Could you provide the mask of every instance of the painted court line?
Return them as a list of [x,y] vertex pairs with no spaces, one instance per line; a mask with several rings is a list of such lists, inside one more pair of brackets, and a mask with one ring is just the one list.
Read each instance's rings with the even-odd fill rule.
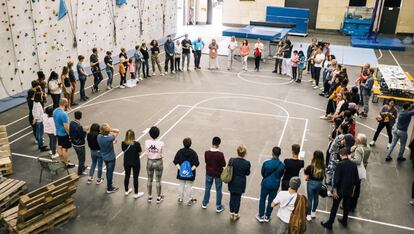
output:
[[[396,228],[410,231],[414,231],[414,228],[401,225],[394,224],[370,219],[363,218],[355,216],[349,216],[348,215],[349,219],[353,219],[370,223],[377,224],[385,226],[392,227]],[[33,159],[38,159],[38,157],[17,153],[12,153],[12,155]],[[165,181],[161,181],[162,184],[165,184],[174,186],[178,186],[180,184],[173,182]],[[249,196],[245,196],[243,195],[242,197],[248,200],[257,201],[259,201],[259,198]],[[193,185],[193,189],[201,191],[205,191],[205,188],[198,187]],[[325,214],[329,214],[330,212],[329,211],[317,210],[317,212]],[[114,174],[120,176],[124,176],[124,173],[116,172],[114,172]],[[143,180],[148,180],[148,178],[139,176],[141,177],[138,177]],[[223,192],[224,195],[228,196],[231,195],[227,192]],[[338,213],[337,216],[342,216],[342,214]],[[214,194],[216,191],[212,189],[213,190],[211,190]]]

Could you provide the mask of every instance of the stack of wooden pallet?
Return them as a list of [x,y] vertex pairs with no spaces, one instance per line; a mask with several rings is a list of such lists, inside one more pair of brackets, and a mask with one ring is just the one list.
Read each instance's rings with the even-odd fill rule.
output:
[[4,179],[0,181],[0,212],[4,211],[12,206],[18,201],[20,196],[24,194],[26,191],[26,182],[7,178],[9,179]]
[[75,183],[79,178],[75,173],[73,173],[52,183],[46,185],[34,191],[20,197],[18,206],[6,211],[1,214],[1,218],[10,233],[19,233],[23,234],[30,233],[39,233],[54,229],[69,221],[71,218],[76,216],[76,208],[72,196],[76,191],[77,187]]
[[0,126],[0,175],[9,175],[13,173],[13,170],[11,158],[11,152],[8,138],[7,131],[5,126]]

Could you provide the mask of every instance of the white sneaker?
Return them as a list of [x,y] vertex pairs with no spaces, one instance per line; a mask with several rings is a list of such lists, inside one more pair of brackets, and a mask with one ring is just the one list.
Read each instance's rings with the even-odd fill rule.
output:
[[173,71],[170,73],[174,74],[177,72]]
[[202,209],[207,209],[207,205],[205,205],[201,204]]
[[321,116],[320,115],[320,119],[326,120],[330,118],[329,117],[325,115]]
[[56,152],[55,154],[51,156],[52,159],[59,158],[59,156]]
[[141,81],[145,80],[143,78],[139,78],[140,82]]
[[134,198],[137,199],[143,196],[144,194],[144,192],[139,192],[136,194],[134,194]]
[[311,216],[310,214],[311,218],[316,218],[316,212],[311,212]]
[[[160,73],[160,76],[164,76],[164,73]],[[165,74],[166,74],[166,73],[165,72]]]
[[314,86],[314,89],[318,89],[320,87],[318,86]]
[[152,76],[155,76],[157,74],[154,72],[153,71]]
[[319,89],[322,91],[325,89],[322,87]]
[[306,218],[307,221],[312,221],[312,219],[311,215],[307,215]]
[[120,89],[124,89],[125,87],[126,86],[123,85],[119,86]]
[[132,188],[129,189],[129,190],[125,192],[125,196],[127,196],[132,192]]
[[49,154],[49,155],[53,155],[52,151],[50,149]]
[[164,75],[167,75],[168,73],[169,72],[165,72]]
[[375,141],[372,141],[368,144],[372,147],[375,146]]

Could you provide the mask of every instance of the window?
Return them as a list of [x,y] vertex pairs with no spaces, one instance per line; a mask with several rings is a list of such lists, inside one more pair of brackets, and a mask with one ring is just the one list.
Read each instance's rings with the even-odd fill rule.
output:
[[349,5],[350,6],[360,6],[358,7],[366,6],[366,4],[367,0],[350,0]]

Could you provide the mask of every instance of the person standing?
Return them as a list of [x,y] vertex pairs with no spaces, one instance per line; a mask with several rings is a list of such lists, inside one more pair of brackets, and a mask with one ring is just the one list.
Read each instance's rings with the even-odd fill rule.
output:
[[61,77],[61,82],[63,85],[63,89],[62,89],[64,96],[68,101],[67,111],[68,110],[70,112],[72,104],[71,106],[72,95],[71,97],[72,90],[73,88],[69,78],[69,72],[68,67],[64,66],[62,70]]
[[307,192],[308,204],[306,220],[310,221],[316,217],[316,210],[318,206],[319,200],[319,193],[322,187],[323,180],[325,177],[325,169],[324,156],[322,151],[316,150],[313,154],[313,158],[310,165],[305,168],[304,173],[306,177],[307,185]]
[[232,180],[228,183],[228,189],[230,192],[230,200],[229,204],[230,210],[230,221],[237,221],[240,217],[239,213],[242,194],[245,192],[246,184],[246,177],[250,174],[250,170],[251,166],[250,161],[246,160],[245,157],[247,153],[247,148],[243,145],[239,145],[237,151],[238,157],[230,158],[229,163],[233,168]]
[[394,125],[397,118],[397,111],[395,107],[395,101],[394,99],[390,99],[387,105],[384,105],[376,119],[378,122],[377,130],[376,131],[373,139],[369,144],[371,147],[374,146],[377,139],[383,128],[385,127],[387,131],[389,145],[392,141],[392,129]]
[[140,51],[140,46],[138,45],[135,46],[134,58],[136,66],[136,75],[138,79],[138,80],[142,80],[140,72],[141,72],[142,62],[143,57],[141,52]]
[[336,217],[337,211],[342,200],[343,213],[343,217],[337,220],[345,227],[347,226],[349,207],[350,202],[354,192],[355,187],[359,179],[357,167],[355,163],[349,160],[348,155],[348,149],[342,148],[339,153],[341,161],[338,164],[336,168],[335,173],[333,185],[333,193],[332,191],[333,202],[331,210],[329,219],[325,222],[321,222],[321,224],[325,229],[331,230]]
[[101,125],[101,133],[97,137],[97,141],[99,145],[102,158],[106,166],[107,192],[105,193],[110,194],[116,192],[120,188],[113,186],[113,173],[115,168],[116,158],[114,148],[114,144],[116,143],[116,139],[119,134],[119,130],[117,129],[111,128],[109,124],[105,123]]
[[238,44],[235,37],[233,36],[232,36],[228,45],[228,57],[227,70],[231,70],[233,65],[235,53],[235,51],[238,46]]
[[312,38],[311,42],[308,47],[307,50],[307,56],[306,54],[307,62],[307,70],[309,75],[309,72],[313,72],[311,71],[313,68],[312,59],[311,59],[313,51],[315,50],[318,44],[318,42],[316,38]]
[[369,68],[368,72],[367,73],[367,78],[365,82],[360,84],[360,88],[362,89],[363,112],[359,115],[362,117],[365,117],[366,119],[369,109],[369,101],[372,91],[374,82],[373,77],[373,75],[375,71],[373,68]]
[[78,58],[77,70],[80,84],[80,100],[82,101],[86,101],[89,99],[85,94],[85,84],[88,76],[84,69],[83,64],[85,57],[81,55],[79,55]]
[[37,74],[37,80],[36,80],[41,89],[42,93],[42,106],[45,107],[45,105],[47,102],[47,94],[46,92],[47,84],[45,75],[43,71],[38,71]]
[[35,125],[36,131],[36,139],[38,147],[39,152],[44,152],[49,150],[44,144],[43,137],[44,133],[43,114],[44,116],[43,106],[41,105],[42,101],[42,93],[41,91],[39,92],[35,92],[34,96],[33,111],[32,109],[33,115],[33,123],[31,124]]
[[285,170],[282,180],[282,190],[284,191],[288,190],[289,186],[289,182],[291,178],[295,176],[299,176],[299,173],[302,168],[304,168],[304,161],[299,159],[300,147],[300,145],[296,144],[291,145],[291,150],[292,158],[284,160]]
[[140,51],[142,55],[142,66],[143,78],[147,78],[152,77],[149,74],[149,54],[148,49],[145,42],[141,44]]
[[[130,79],[135,81],[136,79],[136,64],[134,60],[134,57],[130,57],[128,61],[128,69],[130,73]],[[140,81],[136,81],[137,84]]]
[[153,72],[152,75],[155,76],[155,72],[156,68],[155,65],[157,65],[159,71],[161,76],[165,75],[164,74],[162,71],[159,59],[160,50],[158,44],[158,43],[156,40],[152,40],[150,44],[151,46],[151,58],[152,68]]
[[128,70],[128,57],[126,51],[126,49],[125,48],[121,48],[121,51],[119,55],[119,57],[120,61],[122,57],[124,62],[123,63],[123,64],[126,70]]
[[[28,107],[29,112],[28,115],[28,120],[30,125],[31,125],[34,138],[35,138],[35,143],[37,144],[36,130],[36,126],[37,125],[33,124],[33,111],[34,99],[33,101],[34,95],[35,93],[40,91],[39,84],[37,80],[33,80],[31,83],[31,86],[32,88],[28,90],[26,99]],[[52,95],[52,99],[53,101],[53,97]]]
[[94,122],[91,126],[87,135],[87,140],[89,148],[90,148],[91,158],[92,163],[89,172],[89,177],[87,181],[87,184],[91,184],[93,181],[93,176],[95,171],[96,165],[97,167],[97,173],[98,179],[97,177],[96,184],[98,185],[102,183],[104,179],[102,177],[102,167],[103,161],[102,156],[100,151],[100,147],[98,143],[97,138],[100,132],[100,128],[99,124],[95,123]]
[[218,58],[217,60],[219,46],[218,46],[215,39],[212,39],[212,41],[209,45],[208,47],[209,49],[209,64],[208,68],[209,70],[214,69],[218,70],[219,69],[218,64]]
[[[179,40],[177,40],[175,44],[174,51],[174,65],[175,71],[180,72],[182,71],[180,67],[181,64],[182,48],[181,44]],[[183,68],[184,70],[184,67]]]
[[290,62],[291,62],[292,72],[292,80],[296,81],[297,77],[298,71],[299,58],[298,51],[295,50],[293,53],[293,55]]
[[185,38],[181,41],[182,49],[182,67],[184,71],[185,60],[186,61],[187,59],[187,67],[186,65],[187,71],[190,71],[189,67],[190,63],[190,54],[192,47],[192,43],[190,39],[188,39],[188,34],[185,34]]
[[314,73],[315,83],[313,87],[315,88],[313,89],[319,89],[319,85],[320,75],[322,67],[323,62],[325,58],[324,54],[322,52],[321,48],[317,48],[315,56],[313,60]]
[[299,51],[298,56],[299,56],[298,73],[298,77],[296,81],[297,83],[301,83],[302,77],[303,77],[303,73],[305,69],[305,65],[306,59],[304,55],[303,51]]
[[210,199],[210,191],[214,181],[216,190],[216,213],[220,213],[225,210],[222,204],[222,182],[220,177],[224,167],[226,166],[226,163],[224,155],[219,149],[221,143],[221,139],[218,137],[214,137],[212,140],[212,147],[210,150],[206,151],[204,155],[205,159],[206,167],[206,172],[205,191],[204,196],[201,207],[204,209],[206,209]]
[[[279,159],[281,152],[281,148],[276,146],[272,150],[272,158],[264,162],[262,166],[261,173],[262,177],[260,197],[259,204],[259,212],[256,218],[260,223],[266,222],[270,222],[271,216],[273,209],[271,205],[277,194],[280,184],[281,178],[283,175],[285,167],[283,163]],[[266,200],[267,202],[267,208],[266,205]]]
[[202,52],[204,49],[205,45],[200,36],[199,38],[198,36],[197,40],[193,41],[193,48],[194,56],[195,70],[197,69],[201,69],[200,64]]
[[99,84],[103,79],[103,78],[100,67],[99,62],[98,50],[97,48],[93,48],[92,51],[92,53],[90,57],[90,65],[91,69],[94,79],[94,84],[92,88],[92,93],[93,93],[99,92]]
[[75,165],[68,162],[68,149],[72,147],[72,145],[69,138],[69,118],[65,110],[68,104],[68,100],[65,98],[61,98],[59,102],[59,107],[53,111],[53,118],[55,123],[57,139],[58,139],[58,144],[57,151],[61,160],[65,163],[67,168],[71,168],[75,167]]
[[48,89],[52,99],[54,109],[59,107],[59,103],[62,91],[62,86],[61,79],[59,79],[59,75],[56,72],[52,71],[49,77],[48,82]]
[[50,150],[49,154],[51,155],[51,158],[55,158],[59,157],[56,153],[56,147],[57,143],[56,132],[55,124],[53,118],[53,107],[50,106],[46,108],[45,113],[43,116],[43,118],[44,132],[48,135],[49,141],[49,146]]
[[112,85],[114,73],[114,68],[112,56],[112,52],[111,51],[107,51],[104,60],[105,66],[106,64],[105,70],[107,74],[108,78],[107,82],[107,86],[106,90],[108,90],[112,89]]
[[282,74],[282,70],[283,54],[283,47],[284,45],[282,39],[278,44],[276,49],[275,58],[275,69],[271,72]]
[[118,65],[119,67],[118,71],[119,69],[120,79],[120,84],[119,88],[123,89],[124,87],[125,89],[126,79],[126,73],[127,71],[125,66],[124,65],[124,57],[122,57],[121,56],[120,61]]
[[290,40],[286,40],[284,44],[283,51],[282,71],[282,75],[286,75],[291,76],[290,62],[291,58],[292,50],[293,46]]
[[69,78],[72,88],[70,96],[71,96],[71,101],[70,99],[71,106],[77,106],[78,104],[74,102],[74,98],[76,89],[76,84],[77,80],[74,74],[73,66],[73,62],[71,61],[70,60],[67,64],[67,66],[69,70]]
[[129,181],[132,169],[133,176],[134,196],[135,199],[142,197],[145,194],[142,192],[138,192],[138,179],[140,171],[140,155],[142,151],[141,146],[139,142],[135,140],[135,133],[131,129],[126,132],[125,140],[122,142],[121,147],[124,154],[124,164],[125,176],[124,181],[125,195],[127,196],[133,191],[129,186]]
[[260,68],[260,63],[264,47],[262,42],[261,44],[261,42],[260,38],[257,38],[256,42],[254,46],[254,50],[255,64],[255,71],[257,71],[258,72]]
[[173,41],[170,35],[167,36],[167,40],[164,44],[165,58],[165,67],[164,65],[165,74],[169,73],[168,72],[168,65],[170,65],[170,69],[171,73],[175,74],[174,67],[174,58],[175,46]]
[[160,131],[157,126],[153,126],[149,131],[149,136],[150,134],[151,139],[145,141],[145,150],[144,154],[146,155],[148,159],[146,168],[148,175],[147,187],[148,193],[148,202],[151,203],[152,201],[152,186],[154,175],[155,174],[156,187],[157,195],[156,203],[159,204],[163,201],[164,197],[161,193],[161,179],[163,171],[163,160],[164,142],[157,139],[160,135]]
[[70,122],[69,129],[69,135],[74,148],[78,158],[78,174],[79,176],[86,175],[86,171],[87,167],[85,164],[85,144],[86,132],[88,131],[88,127],[84,128],[81,124],[80,122],[82,118],[82,112],[77,110],[74,114],[75,120]]
[[407,140],[408,136],[407,132],[411,121],[412,116],[414,116],[414,104],[412,104],[408,103],[409,102],[403,104],[403,109],[399,114],[396,129],[393,133],[393,138],[392,142],[387,151],[386,157],[386,161],[391,161],[392,159],[391,155],[398,141],[399,139],[400,141],[400,149],[397,160],[400,161],[404,161],[407,159],[403,157]]
[[247,71],[247,62],[250,51],[249,45],[247,40],[243,40],[242,45],[240,47],[240,54],[242,61],[242,69],[245,71]]
[[184,148],[180,149],[176,154],[173,163],[177,168],[177,179],[179,180],[178,193],[178,203],[180,204],[184,202],[185,196],[188,198],[187,205],[191,206],[197,203],[197,199],[193,198],[192,193],[192,189],[193,183],[195,179],[196,173],[196,169],[199,165],[199,161],[197,153],[192,149],[190,148],[192,143],[191,138],[185,138],[183,141]]

